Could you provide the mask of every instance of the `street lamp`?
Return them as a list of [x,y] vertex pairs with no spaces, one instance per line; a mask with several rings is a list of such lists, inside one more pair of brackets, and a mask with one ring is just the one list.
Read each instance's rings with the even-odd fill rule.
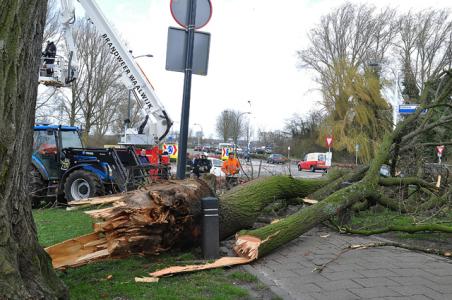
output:
[[[250,125],[251,117],[248,122],[247,131],[247,142],[248,154],[250,151],[250,144],[251,140],[250,133]],[[251,105],[251,100],[248,100],[248,102],[250,109],[250,115],[252,110]]]
[[[239,114],[238,115],[236,121],[237,128],[238,128],[240,117],[245,114],[251,114],[251,112],[243,112]],[[237,140],[233,142],[235,142],[236,145],[238,141],[238,137],[237,135]],[[238,130],[237,134],[239,132]],[[237,145],[236,146],[237,148]]]
[[129,52],[132,56],[132,58],[136,59],[139,58],[144,57],[148,57],[150,58],[155,57],[151,54],[146,54],[135,56],[133,56],[133,52],[132,50],[129,50]]
[[134,60],[135,59],[143,57],[149,57],[150,58],[155,57],[151,54],[143,54],[145,55],[133,56]]
[[195,125],[199,126],[201,130],[201,134],[199,135],[198,136],[198,146],[200,146],[200,138],[202,138],[203,134],[203,129],[202,125],[198,123],[194,123],[193,125]]

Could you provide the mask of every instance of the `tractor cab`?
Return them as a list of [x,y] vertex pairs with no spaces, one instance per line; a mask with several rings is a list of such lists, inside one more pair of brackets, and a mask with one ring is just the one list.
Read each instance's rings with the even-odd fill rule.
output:
[[32,158],[33,164],[35,164],[40,172],[45,174],[50,180],[58,180],[60,176],[60,161],[62,157],[62,148],[83,148],[83,145],[80,136],[78,127],[71,126],[49,125],[38,125],[34,127],[33,147]]

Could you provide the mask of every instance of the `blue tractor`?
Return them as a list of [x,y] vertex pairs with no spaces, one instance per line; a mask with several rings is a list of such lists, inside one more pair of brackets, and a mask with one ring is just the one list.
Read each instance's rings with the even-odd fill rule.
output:
[[35,125],[34,130],[32,161],[30,168],[30,182],[29,191],[32,195],[33,206],[39,206],[44,200],[55,199],[63,199],[67,201],[75,201],[93,197],[135,189],[149,181],[149,172],[150,166],[147,159],[139,156],[133,147],[121,148],[84,148],[80,136],[80,129],[74,126],[52,125]]

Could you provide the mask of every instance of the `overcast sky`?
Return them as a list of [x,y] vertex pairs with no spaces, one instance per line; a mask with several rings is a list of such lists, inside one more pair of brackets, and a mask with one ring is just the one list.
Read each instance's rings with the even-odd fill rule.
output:
[[[321,16],[344,3],[345,1],[331,0],[212,0],[213,14],[209,23],[200,30],[211,33],[209,68],[207,76],[194,75],[192,81],[190,123],[195,132],[200,128],[193,123],[200,123],[206,137],[216,137],[215,128],[216,117],[225,109],[233,109],[245,112],[251,110],[251,121],[254,129],[273,130],[283,128],[285,120],[291,117],[294,113],[303,114],[317,107],[320,96],[312,79],[314,75],[307,70],[298,70],[296,52],[307,45],[307,32],[319,22]],[[106,0],[96,0],[102,10],[136,55],[151,53],[155,58],[139,58],[138,62],[156,89],[156,93],[174,121],[174,129],[179,131],[184,74],[165,70],[167,36],[168,26],[177,26],[170,13],[170,0],[130,0],[126,1]],[[449,0],[381,0],[367,2],[380,6],[390,5],[401,10],[452,7]],[[362,3],[367,1],[348,1],[355,3]]]

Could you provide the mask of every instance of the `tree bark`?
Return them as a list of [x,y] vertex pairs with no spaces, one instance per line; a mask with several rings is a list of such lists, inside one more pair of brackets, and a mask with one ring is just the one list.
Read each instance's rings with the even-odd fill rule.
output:
[[296,179],[286,176],[276,176],[260,178],[239,186],[231,190],[220,198],[220,239],[223,239],[243,229],[250,228],[254,223],[264,207],[268,205],[277,199],[289,199],[299,197],[304,197],[335,180],[341,173],[336,173],[320,179]]
[[354,229],[347,227],[340,227],[339,229],[341,233],[345,233],[365,235],[367,236],[397,231],[400,232],[412,233],[421,232],[439,232],[452,233],[452,226],[441,224],[422,224],[418,225],[412,224],[414,225],[390,225],[386,227],[378,229]]
[[317,190],[308,197],[311,199],[321,200],[323,199],[340,189],[344,187],[344,184],[350,184],[360,180],[365,176],[367,169],[368,171],[368,165],[360,168],[342,176],[338,178],[332,182]]
[[67,291],[63,283],[58,279],[51,266],[49,257],[39,244],[37,239],[36,228],[32,217],[31,202],[26,192],[28,168],[31,158],[32,137],[38,80],[38,67],[41,54],[42,37],[45,20],[47,1],[37,0],[6,0],[0,2],[0,190],[0,299],[48,299],[67,298]]

